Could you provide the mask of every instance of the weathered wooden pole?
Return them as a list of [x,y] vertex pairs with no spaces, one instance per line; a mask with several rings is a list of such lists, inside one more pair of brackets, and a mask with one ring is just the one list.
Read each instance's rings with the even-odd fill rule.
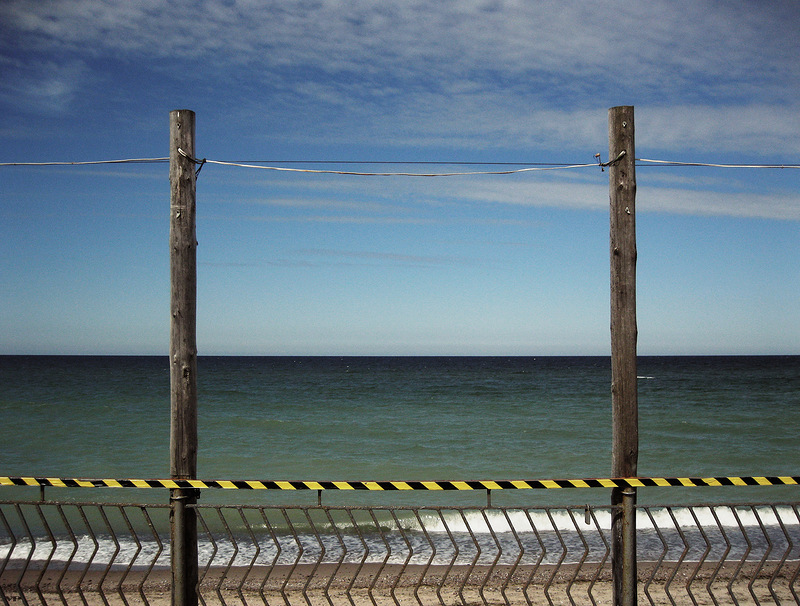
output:
[[[637,475],[638,449],[637,338],[638,334],[636,314],[636,268],[637,254],[635,230],[635,199],[636,195],[634,129],[634,107],[622,106],[609,109],[609,181],[610,203],[611,329],[612,371],[612,473],[614,477],[633,477]],[[635,512],[636,489],[612,489],[612,564],[614,604],[618,606],[634,606],[637,602],[636,522]]]
[[[170,473],[172,479],[195,479],[197,472],[197,392],[196,305],[196,177],[194,164],[187,156],[195,158],[195,113],[189,110],[175,110],[170,113],[170,233],[171,309],[170,355],[171,411],[170,438]],[[198,571],[196,510],[186,506],[196,503],[196,490],[172,489],[170,499],[172,591],[172,606],[196,606]]]

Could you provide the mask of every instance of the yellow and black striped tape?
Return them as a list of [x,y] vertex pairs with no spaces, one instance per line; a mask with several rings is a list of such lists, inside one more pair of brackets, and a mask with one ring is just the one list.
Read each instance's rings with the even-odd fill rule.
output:
[[220,480],[170,479],[94,479],[23,477],[0,477],[0,486],[28,486],[80,488],[127,488],[214,489],[277,490],[343,490],[398,491],[402,490],[435,491],[592,488],[689,487],[751,486],[800,485],[800,476],[754,476],[732,477],[679,477],[663,478],[643,477],[629,478],[493,481],[287,481],[242,481]]

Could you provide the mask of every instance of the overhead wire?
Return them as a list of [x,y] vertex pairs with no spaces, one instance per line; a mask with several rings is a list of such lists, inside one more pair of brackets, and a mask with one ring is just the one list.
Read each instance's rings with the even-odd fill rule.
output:
[[0,167],[7,166],[28,166],[32,167],[39,166],[62,166],[85,165],[120,164],[135,164],[158,163],[169,162],[169,157],[159,157],[157,158],[141,158],[91,161],[72,161],[50,162],[6,162],[0,163]]
[[320,165],[324,164],[343,165],[432,165],[495,166],[561,166],[573,164],[565,162],[509,162],[487,161],[464,161],[452,160],[448,161],[410,160],[288,160],[275,159],[271,160],[227,160],[233,163],[258,164],[311,164]]
[[[347,160],[242,160],[233,161],[200,159],[193,158],[180,149],[179,153],[199,166],[205,163],[227,166],[284,172],[362,176],[446,177],[476,175],[508,175],[529,172],[564,170],[593,167],[605,167],[617,161],[589,163],[535,162],[485,162],[471,161]],[[432,172],[388,171],[362,171],[304,168],[298,168],[287,166],[275,166],[279,164],[333,165],[399,165],[418,166],[422,165],[437,166],[496,166],[521,167],[504,170],[487,170]],[[712,163],[642,158],[635,158],[637,166],[690,167],[746,169],[800,169],[800,163],[761,164],[729,163]],[[137,158],[85,161],[9,162],[0,162],[0,167],[29,167],[76,166],[118,164],[152,164],[170,162],[168,157]]]
[[701,167],[724,168],[745,168],[749,169],[758,168],[783,169],[788,168],[800,169],[800,164],[738,164],[732,163],[728,164],[718,163],[687,162],[683,161],[649,159],[643,158],[637,158],[636,162],[645,164],[637,164],[637,166],[642,166],[646,164],[655,164],[664,166],[683,167]]
[[517,169],[492,171],[471,171],[426,173],[420,172],[380,172],[350,171],[323,169],[317,169],[282,167],[277,166],[249,164],[233,162],[208,160],[204,162],[211,164],[285,172],[346,175],[357,176],[387,176],[430,177],[445,177],[475,175],[506,175],[526,172],[556,170],[589,167],[597,164],[582,164],[526,167]]

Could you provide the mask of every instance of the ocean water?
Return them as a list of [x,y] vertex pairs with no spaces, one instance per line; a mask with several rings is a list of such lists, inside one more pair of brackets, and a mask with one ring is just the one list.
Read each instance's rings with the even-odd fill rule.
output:
[[[199,408],[198,476],[203,479],[266,480],[494,480],[609,477],[611,466],[610,359],[602,357],[201,357],[198,366]],[[169,471],[169,370],[167,357],[100,357],[0,356],[0,400],[4,429],[0,434],[0,476],[166,478]],[[640,476],[800,475],[800,356],[772,357],[643,357],[639,359]],[[434,541],[437,558],[470,557],[477,539],[486,558],[494,557],[494,540],[502,544],[503,557],[515,558],[517,537],[534,527],[553,545],[547,557],[559,557],[557,530],[580,553],[585,539],[600,558],[604,549],[600,533],[611,527],[608,510],[597,510],[591,526],[583,526],[583,504],[609,505],[608,489],[492,491],[492,504],[514,508],[563,507],[555,512],[488,509],[485,491],[433,493],[326,491],[324,504],[382,505],[441,508],[383,514],[380,525],[403,525],[406,540]],[[714,508],[722,503],[799,503],[800,486],[727,488],[640,488],[638,503],[654,506],[654,517],[639,513],[640,549],[657,558],[662,548],[653,527],[674,535],[674,523],[659,505],[705,503],[712,507],[672,510],[690,528],[696,515],[708,536],[718,534],[720,525],[732,529],[734,552],[764,540],[760,524],[781,543],[783,523],[800,545],[797,509],[784,506],[762,510]],[[341,546],[335,533],[313,533],[302,514],[289,533],[280,516],[270,522],[278,539],[271,538],[258,514],[243,527],[234,510],[227,523],[243,544],[200,539],[201,560],[235,554],[244,563],[259,552],[266,563],[279,552],[290,561],[296,551],[312,562],[322,540],[334,561]],[[158,556],[158,566],[168,566],[167,510],[152,510],[162,540],[101,539],[98,557],[91,537],[79,535],[75,563],[96,559]],[[207,491],[202,492],[200,503],[315,505],[315,491]],[[166,490],[47,489],[48,499],[167,503]],[[48,552],[48,540],[12,543],[5,535],[0,536],[0,556],[13,562],[62,557]],[[392,553],[404,555],[401,535],[381,535],[375,531],[349,535],[343,519],[342,540],[369,541],[371,557],[381,559],[386,540],[400,541]],[[36,488],[3,487],[0,500],[39,498]],[[264,545],[245,547],[253,531],[265,540]],[[40,514],[35,508],[28,515],[29,526],[37,527]],[[216,514],[210,509],[205,517],[213,527]],[[584,539],[568,533],[580,525]],[[356,545],[346,557],[360,558]],[[68,558],[72,542],[60,548]],[[675,535],[675,555],[683,544]],[[745,527],[756,533],[745,539]]]
[[[610,359],[603,357],[201,357],[198,364],[199,416],[198,477],[205,479],[284,480],[494,480],[609,477],[611,466]],[[0,401],[5,429],[0,435],[0,475],[124,478],[164,478],[169,474],[169,373],[167,357],[0,356]],[[800,475],[800,356],[723,357],[641,357],[638,364],[640,435],[639,474],[655,476]],[[797,498],[796,487],[776,489],[640,489],[643,502],[702,500]],[[606,502],[607,491],[495,491],[492,498],[518,503],[548,504],[576,499]],[[326,495],[326,499],[352,499],[353,494]]]

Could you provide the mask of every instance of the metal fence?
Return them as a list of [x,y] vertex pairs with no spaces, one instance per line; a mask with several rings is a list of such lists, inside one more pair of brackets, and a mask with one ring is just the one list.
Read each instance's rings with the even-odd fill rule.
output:
[[[202,604],[408,605],[451,604],[610,604],[610,507],[333,506],[318,504],[283,506],[245,505],[195,505],[198,521],[199,599]],[[38,501],[0,501],[0,596],[4,604],[167,604],[170,600],[169,504]],[[638,591],[640,604],[797,604],[800,567],[800,503],[641,506],[637,508]]]

